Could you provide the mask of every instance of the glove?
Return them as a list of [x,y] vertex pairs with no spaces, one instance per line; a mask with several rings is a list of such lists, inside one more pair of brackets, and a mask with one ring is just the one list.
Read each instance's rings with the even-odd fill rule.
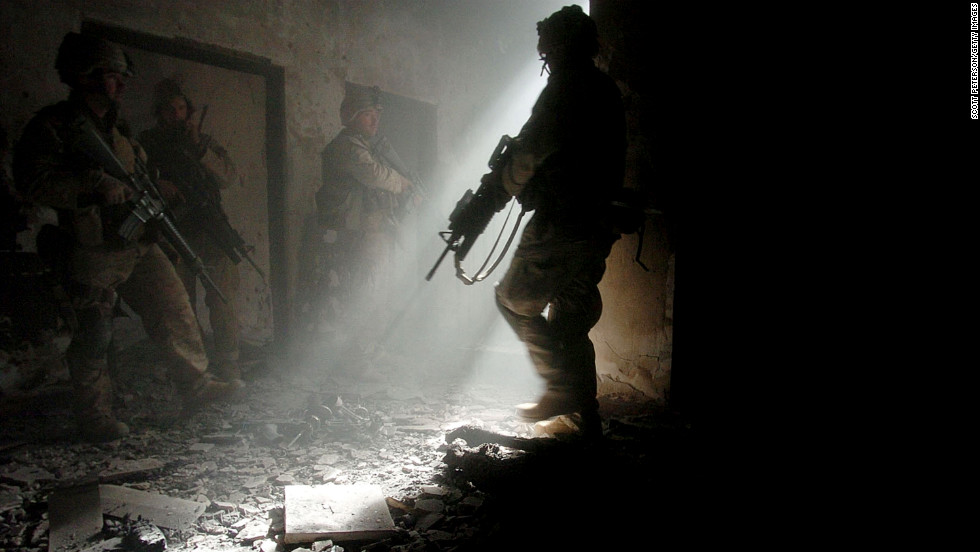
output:
[[512,195],[506,191],[503,185],[501,176],[497,170],[483,175],[480,180],[481,184],[478,190],[477,195],[481,197],[486,207],[492,210],[493,213],[500,212],[510,201]]

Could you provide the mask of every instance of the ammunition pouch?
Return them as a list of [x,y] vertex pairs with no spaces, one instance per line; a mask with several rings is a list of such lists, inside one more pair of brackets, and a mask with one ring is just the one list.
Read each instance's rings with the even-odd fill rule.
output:
[[[105,232],[101,208],[97,205],[90,205],[72,211],[72,225],[77,242],[84,246],[98,246],[103,244]],[[107,220],[105,226],[111,226]]]
[[319,226],[329,228],[339,229],[347,227],[347,219],[359,221],[363,206],[363,193],[358,192],[356,184],[343,182],[325,183],[320,187],[315,196],[317,211],[317,221]]

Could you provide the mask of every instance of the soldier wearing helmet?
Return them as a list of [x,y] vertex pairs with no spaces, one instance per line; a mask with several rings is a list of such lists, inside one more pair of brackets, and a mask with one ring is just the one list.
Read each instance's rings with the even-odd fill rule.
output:
[[530,117],[511,146],[512,158],[501,170],[483,176],[507,192],[503,197],[516,196],[525,210],[535,210],[524,231],[509,269],[495,288],[497,306],[518,337],[524,342],[534,365],[547,389],[536,403],[519,406],[518,416],[532,422],[560,415],[577,416],[586,435],[595,436],[602,432],[598,411],[594,346],[587,335],[601,315],[602,302],[598,288],[612,244],[619,237],[599,206],[607,204],[622,185],[625,160],[625,115],[620,93],[613,80],[596,67],[593,60],[599,46],[595,22],[577,6],[566,6],[537,24],[539,53],[549,73],[548,82],[534,106]]
[[76,33],[68,33],[64,38],[59,48],[56,60],[55,67],[62,82],[73,88],[77,87],[81,78],[99,71],[117,73],[126,77],[134,76],[133,64],[129,56],[115,44],[93,36]]
[[127,79],[134,72],[129,58],[116,44],[94,37],[69,32],[60,46],[55,66],[63,82],[72,88],[68,99],[40,110],[29,122],[15,148],[13,167],[16,184],[32,201],[58,211],[59,230],[47,226],[48,234],[58,236],[44,243],[64,245],[57,251],[43,251],[39,234],[39,255],[66,259],[62,276],[77,322],[66,356],[73,387],[76,421],[83,439],[106,442],[126,436],[130,429],[112,413],[112,389],[106,358],[112,335],[112,315],[120,296],[140,316],[147,334],[160,345],[187,414],[210,401],[230,397],[242,388],[241,382],[218,382],[207,372],[208,360],[186,292],[171,263],[148,231],[126,240],[118,232],[120,223],[132,211],[126,203],[134,194],[128,185],[110,175],[103,166],[80,146],[93,131],[114,150],[115,156],[132,172],[138,159],[145,159],[145,153],[128,135],[117,116]]
[[[174,209],[177,225],[193,249],[210,269],[210,275],[226,300],[219,297],[215,291],[206,288],[204,300],[207,307],[214,347],[211,356],[211,369],[221,380],[232,381],[241,378],[239,362],[239,322],[237,308],[240,280],[239,268],[214,239],[216,221],[207,219],[213,214],[197,208],[204,200],[221,210],[222,191],[228,189],[238,174],[230,153],[209,135],[200,132],[199,120],[195,115],[194,105],[176,80],[167,78],[157,83],[154,90],[154,108],[158,124],[139,134],[140,142],[148,151],[150,168],[159,170],[161,178],[173,183],[175,191],[173,200],[168,202]],[[197,277],[194,269],[185,260],[178,258],[175,265],[189,295],[192,307],[196,306]]]
[[318,286],[327,299],[318,301],[327,308],[325,326],[336,330],[335,337],[346,342],[354,352],[374,348],[382,330],[386,309],[390,274],[394,268],[395,240],[399,230],[396,212],[411,199],[412,180],[395,170],[376,149],[382,110],[379,87],[361,87],[349,85],[339,110],[341,121],[344,127],[322,152],[322,184],[316,195],[318,225],[329,238],[320,252],[317,269],[326,285]]

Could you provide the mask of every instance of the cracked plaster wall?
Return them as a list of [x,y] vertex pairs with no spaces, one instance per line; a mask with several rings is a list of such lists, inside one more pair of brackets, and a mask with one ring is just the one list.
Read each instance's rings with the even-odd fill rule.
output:
[[[552,0],[533,3],[510,0],[483,2],[472,0],[304,0],[201,2],[178,0],[5,0],[0,3],[0,120],[12,138],[18,135],[35,110],[65,97],[66,91],[53,68],[57,47],[66,32],[79,29],[82,21],[89,19],[159,36],[179,38],[266,58],[285,69],[287,173],[286,206],[289,304],[295,291],[297,258],[303,219],[311,214],[320,172],[319,152],[341,128],[337,112],[346,81],[379,85],[383,90],[438,106],[438,166],[433,173],[450,169],[467,151],[472,122],[481,109],[501,93],[513,73],[535,58],[535,22],[563,4]],[[660,222],[651,221],[643,247],[647,274],[633,262],[637,236],[627,236],[615,246],[602,287],[606,311],[594,331],[601,393],[640,393],[643,399],[663,400],[669,387],[672,261]],[[616,3],[594,0],[592,14],[607,31],[621,24],[634,27],[626,8],[609,9]],[[644,133],[631,123],[631,163],[648,164]],[[616,77],[635,105],[641,95],[630,87],[630,74],[620,71]],[[623,37],[615,37],[621,49],[610,56],[614,68],[622,58]],[[456,294],[464,302],[488,296]],[[540,14],[517,18],[532,5]],[[630,113],[634,124],[639,112],[634,106]],[[496,24],[506,18],[520,23]],[[634,169],[629,179],[640,179]]]

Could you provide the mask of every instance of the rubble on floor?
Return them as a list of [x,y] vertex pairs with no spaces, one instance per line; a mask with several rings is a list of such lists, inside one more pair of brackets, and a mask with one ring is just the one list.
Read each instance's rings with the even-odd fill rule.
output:
[[[241,403],[212,406],[189,420],[176,420],[176,402],[162,368],[146,358],[153,350],[121,351],[120,364],[140,367],[140,374],[117,374],[119,408],[134,432],[118,441],[96,445],[76,439],[64,381],[56,382],[32,404],[18,403],[18,411],[7,410],[0,438],[0,548],[39,552],[65,545],[92,552],[103,550],[413,551],[521,550],[573,540],[584,549],[603,549],[628,530],[649,530],[649,521],[623,499],[666,500],[658,491],[681,459],[689,430],[675,421],[664,422],[663,413],[605,414],[605,437],[598,443],[582,442],[559,420],[535,426],[520,423],[512,406],[527,399],[493,389],[472,390],[450,383],[411,394],[397,381],[356,392],[335,384],[299,385],[260,365],[251,370],[246,398]],[[312,498],[352,489],[371,489],[366,521],[371,531],[342,530],[323,516],[298,517]]]

